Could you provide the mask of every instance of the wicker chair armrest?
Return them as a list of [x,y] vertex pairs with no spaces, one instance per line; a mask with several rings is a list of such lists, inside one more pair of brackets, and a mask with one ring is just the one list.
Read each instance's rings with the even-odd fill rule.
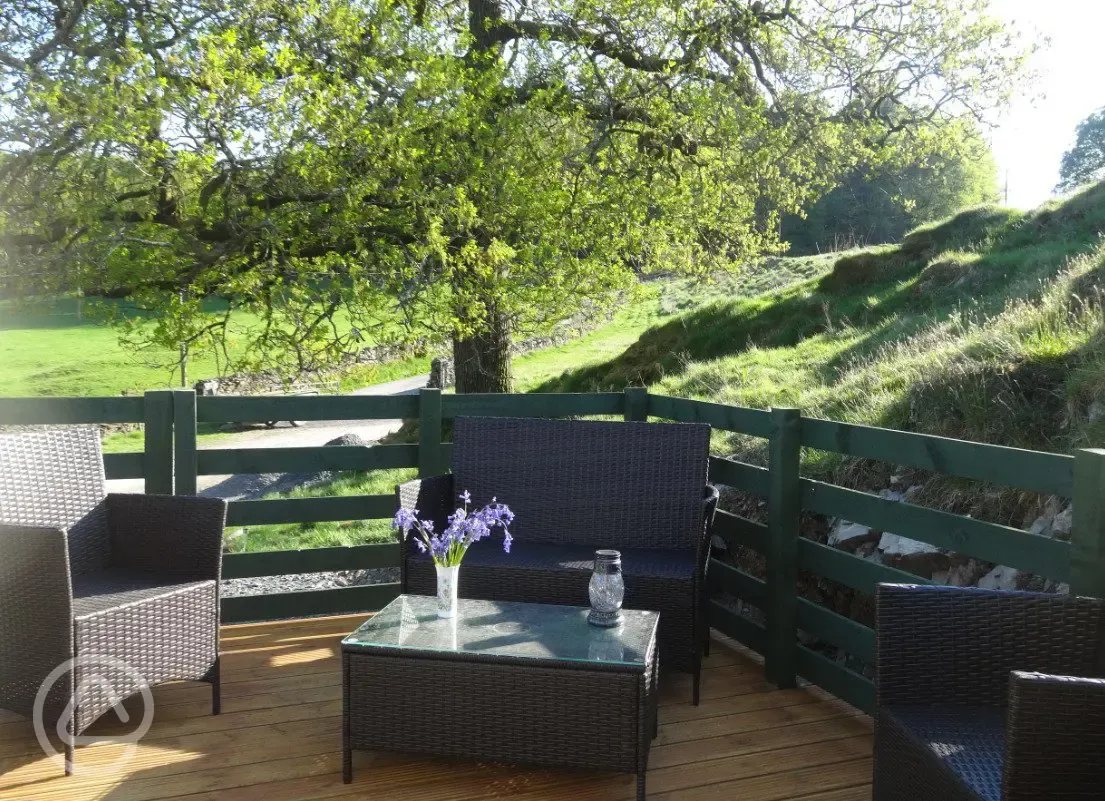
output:
[[710,555],[712,528],[720,496],[718,488],[708,483],[703,490],[703,528],[698,547],[698,563],[700,567],[700,571],[704,571]]
[[1100,799],[1105,778],[1105,680],[1014,671],[1009,676],[1009,699],[1003,784],[1007,801],[1026,801],[1060,796],[1071,801]]
[[214,498],[137,494],[109,494],[107,500],[113,566],[194,580],[218,580],[221,576],[222,547],[227,507],[226,501]]
[[442,531],[447,525],[447,517],[455,511],[457,507],[452,473],[414,480],[398,485],[396,489],[398,507],[417,510],[419,519],[431,520],[437,531]]
[[[39,686],[52,670],[73,656],[72,591],[66,530],[57,528],[0,524],[0,707],[30,715]],[[47,701],[52,708],[65,701],[65,682],[58,682]]]
[[1012,670],[1025,670],[1067,675],[1094,675],[1094,661],[1101,646],[1102,625],[1105,620],[1105,602],[1038,593],[1010,592],[972,588],[881,584],[876,594],[876,625],[877,637],[876,684],[878,705],[950,703],[977,704],[1004,707],[1008,699],[1008,676]]

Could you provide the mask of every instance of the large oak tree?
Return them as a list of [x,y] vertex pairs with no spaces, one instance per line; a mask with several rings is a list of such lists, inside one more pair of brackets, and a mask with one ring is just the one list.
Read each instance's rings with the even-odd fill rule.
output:
[[[460,391],[503,391],[510,387],[509,351],[512,335],[555,321],[652,271],[708,272],[777,246],[778,216],[806,205],[859,162],[873,163],[895,147],[927,148],[962,115],[980,117],[1003,100],[1024,58],[1012,36],[986,14],[986,0],[405,0],[29,0],[0,10],[0,215],[6,291],[32,295],[81,287],[87,292],[124,292],[157,313],[140,335],[162,342],[221,343],[238,317],[253,320],[239,365],[272,366],[287,374],[331,362],[373,340],[421,338],[453,344]],[[212,296],[227,300],[218,312],[202,301]]]

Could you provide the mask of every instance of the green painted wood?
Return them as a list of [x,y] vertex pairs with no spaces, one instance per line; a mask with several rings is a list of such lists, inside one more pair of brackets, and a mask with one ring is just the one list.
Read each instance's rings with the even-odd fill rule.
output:
[[1071,569],[1070,581],[1072,594],[1105,598],[1105,449],[1082,449],[1075,454],[1075,466],[1074,514],[1071,541]]
[[847,552],[803,538],[799,542],[799,565],[802,569],[873,596],[878,583],[932,584],[929,580],[904,571],[861,558]]
[[709,475],[711,483],[718,483],[763,496],[768,495],[769,485],[769,469],[729,459],[711,456],[709,462]]
[[193,390],[175,390],[173,394],[174,436],[175,492],[180,495],[195,495],[197,491],[197,442],[196,395]]
[[241,526],[286,523],[304,523],[389,518],[396,513],[396,500],[393,494],[276,499],[249,501],[233,501],[229,503],[227,526]]
[[797,409],[776,408],[771,411],[773,429],[769,444],[770,477],[768,496],[767,588],[766,607],[768,642],[765,658],[765,675],[780,688],[796,686],[794,649],[797,632],[797,598],[800,478],[801,434],[802,417]]
[[64,425],[118,423],[138,423],[144,421],[144,397],[68,397],[46,398],[0,398],[0,425]]
[[344,420],[414,418],[418,416],[418,397],[414,395],[310,395],[304,396],[247,396],[197,397],[197,418],[199,422],[210,423],[239,422],[261,422],[289,420]]
[[143,461],[144,453],[111,453],[103,455],[106,478],[110,480],[121,479],[135,479],[144,477]]
[[623,415],[625,398],[623,392],[613,393],[584,393],[480,394],[443,395],[443,417],[448,420],[461,416],[535,417],[551,418],[598,415]]
[[649,413],[654,416],[685,422],[696,422],[707,423],[716,429],[742,433],[765,438],[769,437],[772,429],[770,413],[762,410],[661,395],[649,395]]
[[1070,543],[1030,534],[1022,530],[910,504],[891,501],[870,494],[810,480],[802,480],[801,507],[827,515],[837,515],[869,526],[877,530],[890,532],[988,561],[1029,571],[1059,581],[1068,581],[1070,576]]
[[975,479],[1040,492],[1070,497],[1073,490],[1073,456],[1033,451],[873,427],[807,418],[803,422],[802,444],[809,447],[936,471],[943,474]]
[[739,614],[716,601],[710,601],[708,605],[708,619],[711,627],[759,653],[763,654],[766,649],[767,637],[765,627]]
[[223,579],[273,576],[327,571],[352,570],[393,567],[399,567],[399,545],[392,543],[383,543],[344,547],[327,547],[296,550],[255,552],[223,555],[222,574]]
[[444,468],[443,473],[448,472],[452,465],[453,445],[451,442],[442,442],[440,446],[440,452]]
[[827,657],[804,646],[797,646],[796,659],[800,675],[806,679],[868,714],[873,714],[875,710],[875,687],[872,681]]
[[715,515],[711,533],[718,536],[726,542],[730,552],[734,552],[737,546],[747,547],[761,554],[766,553],[768,540],[768,527],[764,524],[749,519],[723,510],[718,510]]
[[418,446],[406,444],[393,445],[269,448],[237,448],[200,450],[197,454],[198,474],[203,475],[218,475],[244,473],[341,471],[362,471],[391,468],[416,467],[418,463]]
[[627,387],[624,391],[624,421],[648,421],[650,399],[647,389],[642,387]]
[[875,633],[873,629],[804,598],[798,598],[798,623],[800,629],[840,648],[870,665],[875,665]]
[[173,435],[173,390],[154,390],[144,393],[144,456],[143,461],[145,484],[145,492],[151,494],[174,494]]
[[417,457],[418,461],[419,475],[424,478],[444,474],[449,467],[442,457],[441,441],[442,433],[442,395],[439,388],[425,388],[420,391],[419,438]]
[[767,597],[767,587],[766,582],[734,566],[716,559],[710,559],[707,575],[710,593],[727,592],[760,608],[764,608]]
[[222,623],[227,624],[306,617],[313,616],[346,614],[378,611],[400,594],[400,585],[396,583],[345,587],[333,589],[226,598],[222,598],[221,605]]

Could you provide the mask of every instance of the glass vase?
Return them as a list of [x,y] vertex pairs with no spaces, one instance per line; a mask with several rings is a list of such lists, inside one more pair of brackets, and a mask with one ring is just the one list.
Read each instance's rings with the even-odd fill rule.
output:
[[446,566],[436,565],[437,583],[437,615],[441,618],[452,618],[456,617],[458,605],[459,565],[453,566]]
[[589,594],[591,609],[587,619],[590,624],[602,627],[611,627],[619,625],[623,619],[621,613],[624,597],[624,584],[622,574],[620,552],[615,550],[598,550],[595,554],[593,573],[589,585]]

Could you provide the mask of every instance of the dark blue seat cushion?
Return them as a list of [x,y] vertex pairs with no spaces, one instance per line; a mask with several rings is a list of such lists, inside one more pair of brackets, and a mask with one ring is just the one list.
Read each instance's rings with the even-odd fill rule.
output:
[[897,726],[918,742],[951,773],[984,801],[1001,801],[1001,787],[1005,745],[1005,719],[1003,710],[988,706],[946,705],[924,706],[891,706],[880,709],[880,715],[892,718],[887,722]]

